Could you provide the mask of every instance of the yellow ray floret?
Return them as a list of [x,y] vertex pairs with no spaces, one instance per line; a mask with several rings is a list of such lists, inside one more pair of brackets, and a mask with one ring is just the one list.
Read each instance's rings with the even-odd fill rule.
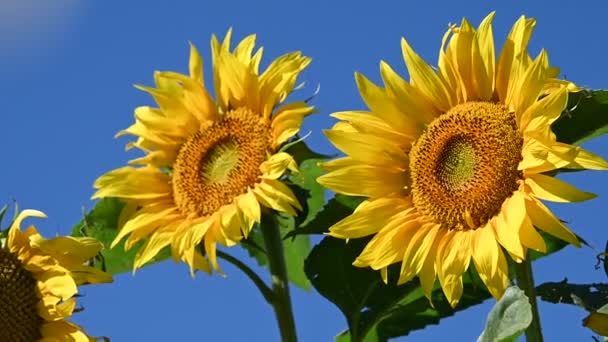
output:
[[558,142],[550,127],[566,107],[569,92],[579,90],[573,83],[555,79],[560,70],[550,66],[546,50],[533,59],[526,50],[536,21],[522,16],[514,25],[497,59],[495,52],[491,12],[476,29],[464,18],[460,26],[452,25],[444,36],[436,70],[424,61],[404,38],[401,43],[404,60],[410,76],[409,83],[384,62],[379,63],[384,87],[378,86],[359,73],[355,77],[361,96],[370,111],[348,111],[333,114],[340,122],[325,132],[329,140],[347,156],[322,164],[328,173],[318,179],[319,183],[338,193],[369,197],[351,215],[330,228],[330,235],[344,239],[374,236],[354,262],[356,266],[380,270],[385,281],[387,266],[401,262],[399,284],[418,276],[428,299],[437,277],[451,305],[456,305],[463,292],[462,274],[473,263],[493,297],[500,298],[508,285],[507,256],[518,262],[525,260],[528,248],[546,253],[546,245],[537,228],[579,247],[577,237],[557,219],[541,201],[574,202],[594,198],[593,194],[580,190],[546,173],[561,168],[606,170],[608,165],[604,159],[578,147]]
[[9,342],[14,341],[63,341],[86,342],[98,339],[87,336],[81,327],[68,321],[76,309],[76,302],[79,285],[94,283],[104,283],[113,281],[111,276],[95,268],[87,266],[87,262],[96,256],[102,248],[102,244],[93,238],[58,237],[46,240],[39,234],[34,226],[30,226],[23,232],[20,227],[22,220],[28,216],[46,217],[43,213],[33,210],[24,210],[16,218],[9,229],[7,238],[4,244],[0,244],[0,340]]
[[121,219],[123,225],[113,245],[126,238],[125,248],[130,248],[139,241],[146,241],[136,256],[134,267],[138,268],[150,260],[162,249],[169,246],[175,259],[185,261],[192,268],[211,272],[212,267],[219,271],[216,259],[216,242],[229,247],[239,242],[260,221],[261,211],[266,208],[294,215],[301,207],[292,191],[281,180],[286,173],[298,171],[294,159],[287,152],[280,152],[280,147],[298,132],[304,118],[314,111],[305,101],[285,102],[293,90],[298,76],[311,60],[298,52],[288,53],[271,62],[268,68],[260,72],[259,67],[262,56],[262,47],[254,52],[256,35],[247,36],[232,50],[230,30],[221,44],[214,35],[211,40],[214,100],[204,80],[202,59],[195,47],[191,46],[188,75],[172,72],[155,72],[156,88],[137,86],[152,95],[158,107],[140,107],[135,110],[135,123],[117,135],[134,135],[136,140],[127,144],[127,149],[137,148],[144,152],[144,156],[130,161],[130,165],[108,172],[95,181],[96,192],[92,198],[115,197],[127,202]]

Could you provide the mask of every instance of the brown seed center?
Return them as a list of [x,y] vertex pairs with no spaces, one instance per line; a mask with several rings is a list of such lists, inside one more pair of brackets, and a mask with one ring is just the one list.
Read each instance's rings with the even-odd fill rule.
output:
[[414,144],[410,152],[411,190],[414,203],[417,209],[437,223],[449,229],[477,229],[498,213],[503,203],[517,188],[517,181],[520,177],[517,167],[522,158],[521,153],[523,144],[523,140],[517,128],[514,114],[501,104],[485,102],[468,102],[454,107],[433,121]]
[[42,322],[42,318],[38,315],[37,306],[39,299],[36,293],[36,281],[30,272],[26,270],[16,256],[5,249],[0,247],[0,341],[14,342],[29,341],[36,341],[41,338],[40,329]]
[[259,167],[265,160],[271,146],[269,124],[247,109],[241,108],[226,113],[222,119],[192,135],[181,148],[173,168],[172,181],[174,200],[181,212],[185,215],[207,216],[212,214],[222,206],[231,203],[234,198],[246,192],[249,187],[258,182],[260,173]]

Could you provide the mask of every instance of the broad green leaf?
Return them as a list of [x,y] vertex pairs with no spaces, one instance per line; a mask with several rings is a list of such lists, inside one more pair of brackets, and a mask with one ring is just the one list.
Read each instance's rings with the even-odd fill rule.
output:
[[[295,238],[283,239],[284,256],[289,280],[295,285],[306,290],[310,289],[311,285],[304,271],[304,261],[311,248],[309,236],[299,236]],[[268,267],[268,259],[266,253],[266,247],[262,233],[259,225],[257,225],[251,232],[247,239],[242,242],[241,246],[246,249],[250,256],[254,257],[260,266]],[[280,227],[283,236],[294,229],[295,223],[295,218],[276,214],[276,220]]]
[[[113,198],[104,198],[96,203],[95,207],[77,224],[72,228],[72,236],[86,236],[95,238],[104,244],[104,248],[101,252],[101,258],[94,259],[94,266],[102,269],[112,274],[115,274],[132,271],[133,267],[133,261],[137,252],[143,244],[143,240],[128,251],[124,251],[124,242],[121,242],[110,250],[110,246],[118,231],[117,224],[119,216],[124,204],[117,199]],[[163,249],[155,258],[144,266],[170,258],[170,253],[168,249]]]
[[583,320],[583,325],[589,328],[598,334],[603,336],[608,337],[608,303],[597,310],[593,312]]
[[321,234],[327,232],[331,226],[352,213],[357,206],[364,199],[360,197],[353,197],[340,194],[336,194],[322,209],[316,216],[316,217],[305,224],[304,223],[286,236],[289,237],[304,234]]
[[570,304],[579,306],[588,311],[592,311],[596,310],[608,302],[608,284],[603,283],[585,284],[572,284],[568,283],[567,278],[560,282],[550,282],[544,283],[536,287],[536,292],[538,297],[547,302],[556,303]]
[[293,184],[297,185],[298,188],[292,187],[292,189],[305,210],[296,218],[298,225],[305,225],[315,218],[317,214],[321,211],[325,203],[325,190],[316,180],[319,176],[323,174],[323,170],[317,164],[324,159],[308,159],[299,164],[299,172],[290,176],[289,179]]
[[327,159],[332,157],[332,156],[321,154],[313,151],[301,140],[297,140],[293,143],[289,143],[281,149],[291,155],[292,155],[298,165],[301,165],[305,160],[314,159]]
[[[352,267],[352,263],[366,245],[370,238],[352,239],[347,242],[327,236],[319,245],[315,246],[306,261],[304,270],[317,291],[337,306],[345,316],[349,329],[337,337],[338,342],[350,338],[354,341],[385,341],[393,337],[404,336],[414,330],[421,329],[431,324],[438,324],[441,318],[449,316],[470,306],[478,304],[490,297],[473,266],[463,276],[464,292],[456,309],[451,309],[437,281],[432,296],[433,308],[424,296],[417,279],[397,287],[392,279],[396,279],[400,266],[399,262],[389,268],[389,284],[382,283],[379,272],[366,268]],[[567,244],[545,234],[548,255]],[[543,257],[540,253],[532,257]]]
[[477,342],[514,342],[526,329],[532,321],[531,305],[528,298],[521,289],[516,286],[508,287],[503,296],[494,306],[491,310],[487,318],[485,328],[477,340]]
[[[311,290],[311,285],[304,271],[304,262],[311,249],[310,240],[308,236],[299,236],[299,237],[287,239],[283,239],[284,255],[289,280],[295,285],[306,290]],[[278,221],[281,227],[282,236],[284,236],[295,228],[295,220],[293,217],[283,216],[278,216]]]
[[[409,282],[397,287],[392,280],[399,266],[391,268],[388,285],[383,283],[378,272],[365,268],[356,268],[351,264],[370,238],[354,239],[347,242],[327,236],[321,243],[314,247],[305,264],[306,273],[317,291],[336,305],[343,313],[350,329],[337,336],[336,341],[347,341],[349,337],[354,341],[386,341],[390,338],[409,334],[413,330],[421,329],[430,324],[437,324],[440,318],[451,315],[455,312],[449,305],[438,286],[432,294],[434,308],[430,306],[417,281]],[[464,277],[466,290],[456,311],[460,310],[489,298],[489,294],[467,273]]]
[[562,113],[561,117],[553,123],[552,128],[559,141],[571,144],[578,144],[608,132],[608,91],[604,90],[592,90],[590,91],[584,91],[569,94],[569,98],[567,110]]

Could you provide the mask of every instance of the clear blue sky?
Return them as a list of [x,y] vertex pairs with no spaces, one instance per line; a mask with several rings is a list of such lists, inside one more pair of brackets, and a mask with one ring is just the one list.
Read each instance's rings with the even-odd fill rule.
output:
[[[133,83],[152,84],[153,70],[187,71],[188,41],[194,42],[205,58],[208,75],[210,64],[209,40],[212,33],[223,35],[231,25],[237,38],[257,32],[259,44],[265,46],[265,62],[287,51],[300,50],[314,59],[303,77],[312,93],[315,84],[321,83],[321,92],[314,103],[321,112],[306,121],[304,130],[313,132],[308,142],[319,151],[334,152],[320,131],[332,123],[328,115],[334,111],[365,108],[356,91],[353,74],[357,70],[379,82],[378,62],[383,58],[405,75],[400,49],[400,38],[404,35],[424,58],[435,64],[442,35],[450,22],[458,22],[465,15],[476,25],[490,10],[497,10],[494,31],[500,46],[513,23],[521,13],[539,20],[530,45],[533,54],[546,47],[552,64],[561,67],[563,75],[585,87],[606,88],[608,81],[606,33],[608,4],[602,1],[555,3],[551,1],[505,2],[419,1],[376,1],[98,1],[56,0],[45,5],[35,0],[13,0],[0,3],[0,105],[3,120],[0,141],[3,165],[0,177],[0,203],[16,198],[23,207],[40,209],[48,214],[49,219],[33,221],[47,237],[70,233],[70,227],[81,218],[81,207],[91,208],[92,182],[102,173],[121,165],[134,155],[123,153],[124,140],[113,140],[113,134],[131,124],[134,107],[152,103],[148,95],[133,88]],[[279,339],[272,312],[254,286],[231,265],[222,265],[228,277],[198,275],[193,281],[184,266],[165,261],[132,274],[118,275],[112,285],[85,287],[81,303],[86,309],[74,318],[93,335],[107,335],[114,341],[275,341]],[[581,188],[599,194],[599,198],[583,204],[551,206],[576,232],[601,249],[608,238],[605,222],[598,217],[605,212],[608,202],[608,173],[588,172],[571,174],[563,177]],[[294,308],[301,341],[328,341],[347,325],[337,309],[317,293],[293,289]],[[595,252],[588,248],[569,248],[535,264],[537,282],[558,281],[566,277],[576,283],[606,282],[606,274],[594,268]],[[468,342],[477,338],[493,300],[409,336],[408,341],[447,340]],[[541,303],[541,316],[547,341],[590,341],[591,332],[579,327],[585,313],[577,307]],[[584,146],[608,159],[608,138],[599,138]],[[230,251],[245,256],[238,247]]]

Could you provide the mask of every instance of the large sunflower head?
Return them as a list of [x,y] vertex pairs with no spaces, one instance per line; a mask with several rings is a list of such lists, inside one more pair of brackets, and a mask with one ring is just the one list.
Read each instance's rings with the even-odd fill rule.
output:
[[[136,256],[134,267],[139,267],[150,260],[164,247],[170,245],[175,259],[187,262],[191,268],[211,272],[211,265],[219,271],[216,259],[216,242],[228,246],[233,245],[246,236],[256,222],[260,222],[261,206],[294,215],[301,208],[294,194],[280,179],[287,172],[297,172],[297,164],[288,153],[280,151],[280,146],[297,133],[304,117],[314,111],[304,101],[285,103],[285,99],[292,91],[299,74],[311,61],[299,52],[288,53],[273,61],[263,72],[258,72],[263,49],[258,49],[254,54],[255,34],[247,37],[231,50],[231,30],[221,44],[213,35],[211,43],[215,100],[204,82],[202,59],[193,45],[190,52],[189,76],[173,72],[155,72],[156,88],[138,87],[152,95],[159,108],[140,107],[135,110],[135,123],[117,135],[136,135],[137,140],[128,144],[127,148],[137,147],[145,153],[144,157],[129,161],[133,166],[123,167],[106,173],[95,182],[96,192],[92,198],[115,197],[127,202],[122,216],[124,224],[113,244],[130,234],[126,242],[126,249],[142,239],[146,241]],[[203,245],[204,257],[196,251],[198,245]]]
[[331,227],[329,235],[346,239],[375,234],[353,265],[381,270],[386,281],[386,266],[401,262],[399,284],[417,275],[428,298],[437,275],[450,304],[456,305],[462,293],[462,275],[472,260],[481,278],[495,298],[501,297],[508,283],[507,254],[518,263],[524,259],[528,248],[542,252],[546,251],[545,243],[537,228],[577,246],[580,241],[548,209],[540,200],[564,202],[582,201],[594,197],[550,176],[549,172],[562,168],[607,169],[608,163],[601,158],[577,147],[558,142],[550,126],[565,108],[569,92],[577,89],[573,84],[555,79],[559,70],[550,66],[544,50],[533,60],[527,52],[527,44],[536,21],[522,16],[514,25],[496,60],[492,27],[493,12],[475,30],[465,18],[459,26],[451,26],[444,37],[436,70],[415,53],[406,40],[402,40],[403,56],[410,75],[410,82],[405,81],[387,64],[381,61],[380,70],[385,87],[378,87],[360,74],[355,74],[360,94],[370,110],[333,113],[340,122],[326,133],[330,141],[348,156],[323,164],[328,173],[317,180],[338,193],[369,197],[350,216]]
[[0,242],[0,340],[8,342],[35,341],[64,341],[87,342],[95,339],[88,336],[81,327],[66,320],[75,312],[78,286],[83,284],[112,282],[112,276],[85,264],[102,249],[102,244],[94,239],[90,238],[59,237],[47,240],[41,237],[33,225],[21,232],[20,225],[23,219],[28,216],[45,217],[43,213],[32,210],[25,210],[18,215],[9,229],[7,238]]

